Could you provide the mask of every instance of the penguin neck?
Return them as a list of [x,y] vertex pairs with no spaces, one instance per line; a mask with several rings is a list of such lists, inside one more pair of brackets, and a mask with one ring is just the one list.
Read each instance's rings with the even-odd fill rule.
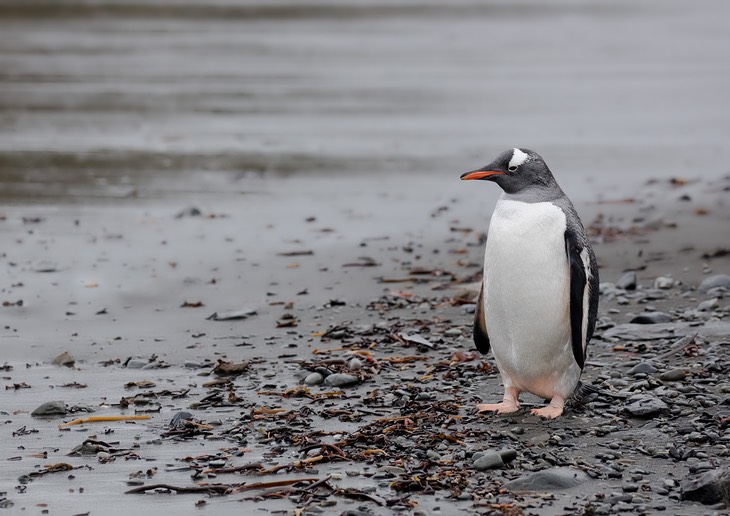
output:
[[499,199],[518,201],[527,203],[550,202],[565,196],[564,192],[560,188],[557,184],[545,187],[544,185],[523,188],[516,192],[503,192]]

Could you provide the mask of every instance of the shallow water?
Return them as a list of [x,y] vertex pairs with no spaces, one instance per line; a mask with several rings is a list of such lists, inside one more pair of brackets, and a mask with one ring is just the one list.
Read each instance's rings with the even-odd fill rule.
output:
[[101,4],[75,0],[51,4],[1,0],[0,5],[0,179],[4,199],[72,200],[99,197],[156,196],[189,191],[227,191],[236,177],[313,173],[353,175],[383,173],[452,175],[488,162],[499,151],[517,145],[541,152],[571,195],[591,197],[590,190],[618,190],[617,182],[635,184],[650,177],[715,175],[726,172],[730,131],[726,93],[730,88],[730,35],[725,27],[730,5],[718,0],[695,2],[480,2],[465,0],[454,2],[216,2],[212,3],[112,1]]

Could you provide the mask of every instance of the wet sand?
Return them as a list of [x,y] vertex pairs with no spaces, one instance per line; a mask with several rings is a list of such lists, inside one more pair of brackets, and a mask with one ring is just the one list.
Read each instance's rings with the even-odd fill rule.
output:
[[[716,16],[680,3],[526,4],[319,4],[302,7],[218,3],[214,9],[119,2],[109,11],[84,3],[51,10],[0,1],[0,178],[2,182],[2,358],[0,493],[14,504],[5,511],[110,514],[192,511],[198,499],[217,514],[288,511],[305,506],[333,514],[356,508],[443,514],[508,510],[545,514],[596,507],[631,483],[644,487],[627,504],[635,511],[702,514],[714,509],[679,499],[679,484],[659,495],[665,480],[685,478],[699,461],[727,468],[727,430],[694,445],[675,430],[684,423],[716,428],[726,416],[727,296],[707,313],[682,316],[707,298],[695,288],[710,274],[728,273],[727,120],[721,109],[730,78],[722,67],[728,48],[721,3],[703,2]],[[648,305],[672,315],[671,327],[656,325],[656,338],[612,336],[608,326],[597,334],[584,380],[600,384],[607,369],[620,372],[615,380],[648,381],[635,392],[657,392],[654,376],[633,377],[626,372],[638,361],[653,359],[659,374],[677,367],[693,371],[681,385],[706,398],[706,406],[672,404],[674,412],[644,420],[595,400],[552,423],[525,415],[499,418],[474,415],[473,404],[500,396],[499,376],[476,356],[462,363],[452,357],[471,351],[471,314],[453,300],[479,276],[484,234],[498,189],[457,181],[460,173],[488,162],[496,152],[516,145],[531,146],[545,157],[587,225],[592,225],[602,281],[616,282],[626,270],[636,270],[642,296],[663,276],[681,281],[663,297],[630,299],[627,306],[604,296],[599,313],[621,328]],[[289,425],[297,436],[324,430],[336,432],[313,441],[343,442],[379,418],[405,417],[449,401],[457,404],[442,428],[421,416],[424,436],[455,435],[429,467],[431,476],[458,469],[470,483],[469,489],[427,491],[397,491],[389,485],[408,476],[427,451],[413,436],[412,463],[387,455],[348,460],[320,460],[310,468],[269,475],[220,474],[191,479],[215,457],[229,465],[292,463],[308,456],[279,432]],[[252,482],[329,476],[333,488],[357,488],[378,497],[354,499],[343,490],[312,501],[303,491],[274,496],[270,489],[219,497],[202,494],[124,495],[138,483]],[[349,363],[355,350],[372,352],[360,383],[329,401],[261,394],[296,388],[321,357]],[[595,475],[583,486],[545,496],[498,494],[504,482],[550,464],[567,465]],[[29,413],[50,400],[93,407],[97,416],[152,410],[150,421],[86,424],[59,431],[58,425],[84,413],[45,419]],[[213,429],[183,440],[165,436],[171,418],[183,409]],[[502,469],[478,472],[471,465],[474,450],[515,449],[518,457]],[[208,387],[216,360],[256,360],[247,372],[219,386]],[[681,336],[699,331],[700,353],[654,359]],[[67,456],[72,449],[90,437],[111,444],[116,453]],[[138,393],[188,390],[183,397],[163,394],[144,405],[122,409],[119,402]],[[209,315],[247,307],[257,312],[244,320],[211,321]],[[389,336],[404,333],[425,337],[435,348],[408,347]],[[80,468],[22,480],[18,478],[59,462]],[[50,364],[64,350],[76,359],[72,369]],[[678,442],[693,453],[678,460],[665,451]],[[215,404],[192,409],[213,392],[221,396]],[[412,429],[395,428],[392,440],[407,439]],[[325,409],[346,411],[361,418],[331,417]],[[597,458],[618,447],[624,455],[614,459]],[[397,368],[392,357],[420,357]],[[619,476],[598,468],[608,461]],[[124,387],[145,380],[154,387]],[[650,441],[660,450],[643,454]],[[341,326],[341,337],[325,333]],[[718,371],[707,366],[717,356]]]
[[[2,226],[6,239],[17,242],[5,255],[3,301],[23,306],[5,306],[4,358],[13,369],[3,372],[4,458],[2,465],[8,496],[20,508],[46,504],[53,513],[96,511],[111,500],[103,511],[118,515],[129,510],[190,510],[199,498],[218,513],[237,512],[252,494],[208,498],[203,495],[141,496],[124,495],[129,477],[153,467],[159,468],[145,483],[193,484],[184,457],[222,454],[232,466],[264,460],[273,465],[297,459],[296,446],[277,459],[266,458],[272,445],[256,434],[270,422],[250,423],[242,443],[222,433],[263,407],[322,410],[322,403],[256,394],[268,391],[284,392],[301,384],[302,362],[317,361],[314,350],[346,348],[325,357],[350,359],[348,347],[362,339],[330,340],[319,335],[335,327],[402,324],[439,343],[435,351],[396,350],[383,336],[365,337],[375,360],[416,353],[426,360],[421,368],[380,374],[347,391],[348,397],[331,405],[358,404],[356,398],[413,384],[459,401],[460,431],[523,427],[525,443],[542,434],[590,427],[603,410],[595,407],[569,413],[558,422],[544,422],[523,414],[505,419],[473,415],[474,402],[499,397],[499,378],[494,372],[474,377],[469,389],[452,391],[438,376],[429,382],[418,381],[419,374],[456,352],[471,352],[470,315],[446,302],[465,287],[458,283],[479,272],[482,248],[477,235],[486,220],[478,202],[463,203],[472,188],[454,178],[423,182],[425,195],[414,195],[401,178],[384,179],[379,185],[337,178],[293,178],[258,182],[257,194],[218,194],[198,203],[202,216],[175,216],[190,205],[169,201],[135,202],[114,206],[14,206],[7,209]],[[638,269],[639,283],[651,286],[656,277],[669,274],[690,289],[709,274],[730,271],[728,256],[703,259],[721,249],[730,213],[722,195],[708,191],[728,187],[727,180],[717,186],[655,184],[649,189],[660,199],[702,191],[702,203],[677,201],[651,208],[640,191],[635,204],[584,203],[578,207],[587,223],[601,212],[623,231],[647,226],[635,220],[674,226],[640,230],[638,235],[618,234],[613,241],[596,245],[603,281],[616,281],[625,268]],[[56,426],[75,417],[37,418],[28,413],[42,403],[53,400],[94,407],[98,414],[132,414],[152,408],[150,422],[86,424],[62,432]],[[234,378],[225,392],[234,392],[238,401],[204,409],[189,409],[213,391],[202,386],[216,376],[210,373],[218,358],[236,362],[257,358],[251,372]],[[161,437],[174,413],[187,409],[203,422],[220,422],[209,436],[180,441]],[[139,459],[100,463],[95,456],[66,457],[74,447],[91,438],[116,444],[115,449],[132,449]],[[588,494],[619,491],[623,480],[598,480],[578,491],[557,493],[553,511],[580,502]],[[585,377],[594,379],[605,366],[615,367],[642,355],[607,353],[599,333]],[[654,484],[667,473],[681,479],[689,465],[631,456],[631,463],[650,472]],[[451,500],[440,493],[410,496],[426,511],[470,510],[473,501]],[[163,390],[191,389],[183,399],[162,396],[145,406],[121,410],[117,405],[122,397]],[[379,311],[366,307],[387,293],[404,292],[424,298],[423,304]],[[19,494],[17,477],[58,462],[94,468],[52,474],[32,480]],[[272,478],[324,477],[362,466],[352,461],[316,465],[312,470]],[[652,303],[660,310],[694,306],[702,296],[691,292]],[[606,439],[577,440],[569,457],[588,457],[605,449]],[[312,416],[308,432],[327,429],[351,433],[363,424],[336,422]],[[644,498],[687,514],[703,514],[707,509],[646,493]],[[246,307],[258,313],[240,321],[210,321],[208,315]],[[627,322],[641,306],[627,308],[603,299],[600,314],[619,307],[622,313],[610,316],[619,324]],[[293,510],[297,504],[286,500],[261,501],[256,510]],[[361,488],[378,484],[366,477],[344,477],[336,486]],[[218,475],[209,482],[270,481],[272,477]],[[491,448],[499,439],[464,438],[464,448]],[[73,369],[49,364],[63,350],[77,359]],[[354,194],[326,203],[316,202],[325,191],[341,193],[355,185]],[[363,504],[336,497],[338,504],[326,511],[337,512]],[[528,512],[538,498],[527,496],[511,502]],[[523,471],[517,468],[489,477],[498,484]],[[276,328],[285,313],[296,317],[296,327]],[[152,380],[154,388],[125,388],[126,383]],[[129,369],[128,359],[139,359],[153,369]],[[393,461],[393,457],[369,464],[372,472]],[[385,418],[400,415],[396,406],[379,411]],[[299,192],[296,201],[280,194],[281,189]],[[251,218],[241,204],[267,215]],[[480,197],[489,197],[490,185],[479,185]],[[395,494],[379,487],[377,493],[386,499]],[[80,389],[62,387],[75,382],[87,386]],[[12,435],[21,428],[38,433]],[[312,392],[329,392],[328,387],[313,387]],[[680,363],[692,368],[697,358]],[[371,259],[378,265],[357,267]],[[31,388],[12,389],[23,382]],[[701,206],[708,215],[693,213]],[[725,320],[728,311],[715,313]]]

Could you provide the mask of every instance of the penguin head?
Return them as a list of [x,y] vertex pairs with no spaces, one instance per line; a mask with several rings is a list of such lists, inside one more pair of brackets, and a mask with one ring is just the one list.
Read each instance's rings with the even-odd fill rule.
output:
[[477,170],[461,174],[461,180],[487,180],[495,182],[508,194],[516,194],[528,190],[538,188],[550,188],[558,186],[551,172],[540,155],[528,149],[520,148],[515,148],[503,152],[491,163]]

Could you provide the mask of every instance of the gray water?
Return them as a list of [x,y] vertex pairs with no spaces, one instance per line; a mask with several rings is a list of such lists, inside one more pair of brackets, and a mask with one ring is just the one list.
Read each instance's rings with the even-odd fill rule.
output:
[[536,149],[573,189],[609,189],[624,181],[635,184],[653,177],[722,175],[728,172],[730,121],[727,96],[730,89],[730,3],[722,1],[493,1],[239,1],[58,1],[0,0],[0,180],[4,200],[65,200],[97,197],[155,196],[184,191],[225,191],[243,177],[306,174],[445,174],[450,177],[483,164],[504,148],[521,146]]

